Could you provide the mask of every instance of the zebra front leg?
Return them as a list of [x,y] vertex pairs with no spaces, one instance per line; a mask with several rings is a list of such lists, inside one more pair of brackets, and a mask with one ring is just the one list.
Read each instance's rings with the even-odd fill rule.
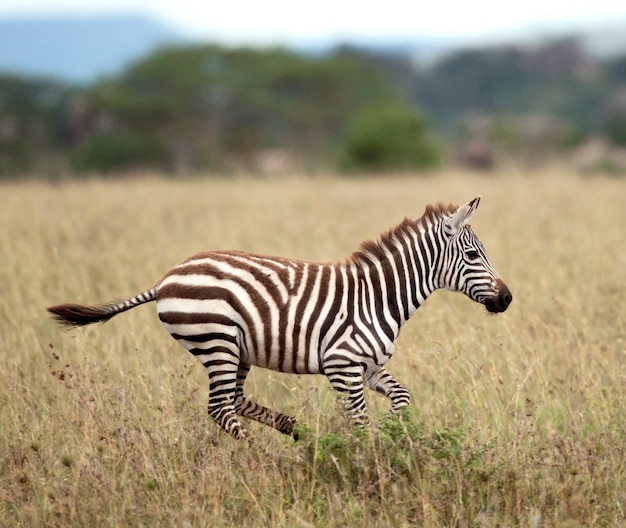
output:
[[391,413],[395,412],[404,407],[410,405],[410,395],[406,389],[396,381],[384,367],[377,365],[373,365],[367,369],[365,376],[369,387],[379,393],[389,398],[392,402]]
[[297,420],[293,417],[257,404],[244,397],[243,390],[244,383],[250,369],[250,365],[240,363],[237,374],[237,379],[234,403],[234,407],[237,414],[254,420],[274,428],[285,435],[292,436],[297,440],[297,435],[294,435],[294,428]]
[[363,376],[364,370],[360,363],[348,363],[342,366],[336,365],[324,368],[324,373],[329,380],[334,390],[339,394],[343,401],[345,407],[358,426],[365,427],[369,425],[369,420],[365,402]]

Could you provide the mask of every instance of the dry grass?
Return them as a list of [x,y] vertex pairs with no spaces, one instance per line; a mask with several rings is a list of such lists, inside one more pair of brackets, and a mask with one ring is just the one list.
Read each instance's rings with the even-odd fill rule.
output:
[[[149,176],[130,181],[6,185],[2,187],[0,254],[0,526],[442,526],[623,526],[626,514],[626,236],[625,181],[614,179],[581,179],[557,169],[530,176],[506,172],[493,178],[451,173],[431,178],[234,180],[171,181]],[[162,330],[151,305],[140,307],[102,326],[62,334],[46,317],[45,306],[65,301],[94,302],[129,296],[152,285],[172,264],[201,249],[235,248],[323,261],[338,258],[407,215],[419,216],[427,202],[444,201],[465,202],[480,192],[485,197],[473,222],[493,261],[513,291],[515,301],[507,313],[492,317],[464,297],[438,291],[406,326],[389,369],[412,393],[414,404],[400,421],[382,421],[387,403],[375,395],[369,397],[370,411],[380,425],[364,434],[351,430],[337,409],[334,396],[324,378],[289,376],[255,370],[246,388],[255,399],[297,415],[306,426],[305,439],[295,444],[271,429],[249,424],[256,443],[250,447],[224,436],[206,415],[207,385],[202,367]]]

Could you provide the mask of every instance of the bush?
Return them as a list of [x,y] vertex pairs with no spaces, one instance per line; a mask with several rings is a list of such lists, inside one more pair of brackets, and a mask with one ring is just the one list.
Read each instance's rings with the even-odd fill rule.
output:
[[342,168],[349,170],[367,170],[380,171],[398,169],[425,169],[438,165],[440,161],[439,149],[426,133],[425,121],[417,112],[406,106],[395,104],[383,104],[369,107],[358,113],[350,125],[340,147],[339,161]]
[[113,133],[102,133],[91,136],[72,154],[72,165],[76,171],[111,171],[133,169],[141,167],[160,168],[164,163],[164,150],[158,140],[150,138],[141,137],[135,134],[120,132]]
[[607,120],[604,126],[604,131],[609,140],[616,145],[622,146],[626,146],[626,115],[624,116],[614,116]]

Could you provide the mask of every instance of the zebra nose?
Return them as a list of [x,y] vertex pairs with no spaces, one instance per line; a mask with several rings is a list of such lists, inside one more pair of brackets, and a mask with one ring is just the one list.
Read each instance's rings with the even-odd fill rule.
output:
[[511,303],[513,298],[511,293],[509,289],[503,281],[499,281],[499,297],[504,307],[508,307]]

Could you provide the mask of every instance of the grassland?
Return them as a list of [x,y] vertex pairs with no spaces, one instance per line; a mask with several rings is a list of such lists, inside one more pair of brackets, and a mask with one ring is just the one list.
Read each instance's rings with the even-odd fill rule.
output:
[[[584,179],[557,169],[536,174],[508,172],[491,177],[454,173],[424,178],[406,176],[366,179],[296,178],[174,181],[146,176],[132,180],[2,185],[0,227],[0,526],[179,526],[184,527],[449,526],[625,526],[626,510],[626,180]],[[298,444],[266,427],[248,424],[255,444],[243,445],[222,434],[206,414],[207,384],[202,367],[167,335],[149,304],[119,316],[105,325],[63,333],[46,318],[45,306],[67,301],[96,302],[129,296],[151,286],[174,263],[201,249],[234,248],[315,260],[332,260],[350,253],[363,238],[370,238],[407,216],[420,216],[426,203],[440,201],[465,202],[480,193],[484,197],[472,224],[515,296],[509,311],[494,317],[461,295],[438,291],[405,327],[389,369],[411,392],[414,404],[399,420],[384,421],[387,402],[370,393],[367,402],[377,425],[364,433],[349,428],[325,379],[253,371],[246,390],[255,400],[297,415],[307,431]]]

